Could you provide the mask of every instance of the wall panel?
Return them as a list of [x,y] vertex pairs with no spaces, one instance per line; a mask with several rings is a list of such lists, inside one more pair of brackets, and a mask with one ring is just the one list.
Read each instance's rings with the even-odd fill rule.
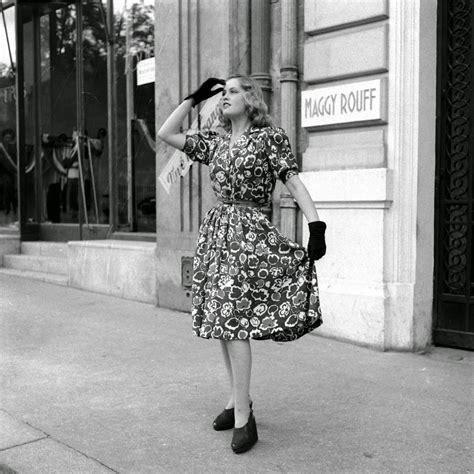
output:
[[376,129],[361,129],[314,133],[309,134],[309,143],[303,155],[303,160],[302,167],[303,171],[334,170],[356,168],[376,168],[386,166],[385,154],[384,131],[381,127]]
[[388,0],[314,0],[305,2],[305,32],[312,34],[333,29],[337,29],[363,23],[377,21],[388,17]]
[[384,24],[355,30],[348,30],[341,33],[311,37],[305,42],[304,59],[304,76],[307,83],[321,82],[349,77],[353,77],[384,72],[388,71],[388,26]]

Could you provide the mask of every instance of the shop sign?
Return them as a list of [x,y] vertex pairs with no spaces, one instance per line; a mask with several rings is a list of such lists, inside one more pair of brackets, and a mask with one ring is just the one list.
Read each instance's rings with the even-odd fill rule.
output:
[[[171,157],[163,169],[159,176],[159,180],[168,194],[170,191],[171,185],[187,174],[193,162],[183,152],[176,150]],[[221,94],[217,94],[206,101],[199,115],[199,119],[202,129],[211,129],[218,124],[218,117],[217,108],[221,98]],[[196,130],[199,125],[198,118],[191,124],[191,129]]]
[[137,86],[153,82],[155,81],[155,58],[153,57],[143,60],[139,61],[137,64]]
[[382,119],[381,94],[381,79],[358,82],[329,87],[307,90],[302,92],[302,101],[301,105],[302,121],[302,127],[314,127],[352,122],[369,121]]

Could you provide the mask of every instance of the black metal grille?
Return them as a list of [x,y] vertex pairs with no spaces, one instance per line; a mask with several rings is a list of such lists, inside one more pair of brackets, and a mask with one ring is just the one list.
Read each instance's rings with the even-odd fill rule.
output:
[[441,344],[452,345],[474,349],[474,279],[473,256],[473,203],[474,183],[473,156],[474,152],[472,132],[473,118],[473,0],[444,0],[439,2],[438,83],[439,87],[438,119],[437,194],[437,261],[434,341]]

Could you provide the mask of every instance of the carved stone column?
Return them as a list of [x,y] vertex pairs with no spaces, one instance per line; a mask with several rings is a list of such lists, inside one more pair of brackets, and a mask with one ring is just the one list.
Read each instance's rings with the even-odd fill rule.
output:
[[433,287],[434,217],[433,206],[435,194],[435,171],[436,101],[436,35],[437,3],[406,0],[390,2],[389,103],[387,142],[387,167],[393,170],[393,204],[385,214],[384,223],[384,278],[389,296],[384,331],[384,350],[418,350],[430,343],[432,319]]
[[271,85],[270,64],[271,55],[270,32],[271,17],[270,14],[270,0],[252,0],[250,5],[251,9],[250,17],[251,23],[251,76],[262,88],[267,105],[270,104]]
[[251,37],[250,0],[230,0],[229,7],[229,13],[230,17],[229,26],[229,34],[230,38],[229,47],[229,75],[239,74],[250,75],[251,45]]
[[[281,55],[280,72],[281,120],[281,125],[287,133],[295,156],[297,152],[297,119],[298,75],[297,62],[298,58],[297,41],[297,19],[298,3],[293,0],[281,0]],[[280,228],[283,234],[294,240],[296,236],[296,214],[297,210],[294,200],[285,187],[281,187],[280,208]]]

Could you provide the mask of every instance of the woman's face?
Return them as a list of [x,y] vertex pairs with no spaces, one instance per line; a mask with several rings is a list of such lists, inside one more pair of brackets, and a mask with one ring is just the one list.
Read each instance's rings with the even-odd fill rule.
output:
[[223,113],[224,117],[228,118],[237,117],[246,113],[245,109],[244,96],[245,91],[241,86],[239,78],[232,78],[227,81],[222,94],[222,105]]

